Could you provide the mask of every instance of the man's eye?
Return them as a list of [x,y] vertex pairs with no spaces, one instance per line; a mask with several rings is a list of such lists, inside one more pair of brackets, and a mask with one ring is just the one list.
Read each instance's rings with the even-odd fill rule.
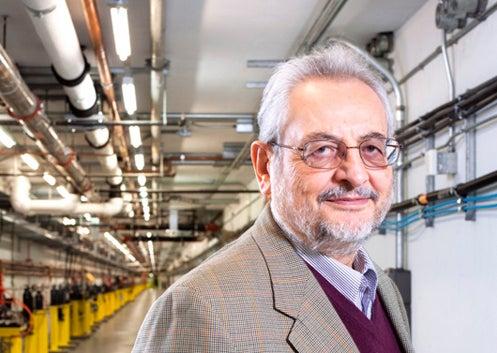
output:
[[319,146],[314,146],[310,151],[310,155],[314,157],[325,157],[332,156],[336,154],[336,146],[330,145],[323,145]]
[[380,147],[373,144],[370,144],[363,146],[362,151],[363,149],[363,153],[366,153],[371,155],[374,154],[383,155],[384,153],[384,149],[380,148]]

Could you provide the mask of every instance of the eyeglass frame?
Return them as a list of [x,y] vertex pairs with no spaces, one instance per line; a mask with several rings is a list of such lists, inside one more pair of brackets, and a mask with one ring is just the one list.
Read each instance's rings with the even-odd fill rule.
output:
[[[397,140],[393,138],[383,137],[370,137],[362,141],[356,146],[347,146],[344,142],[337,139],[327,138],[329,139],[317,139],[308,141],[301,147],[292,146],[278,143],[274,141],[269,141],[267,145],[280,147],[289,149],[297,153],[305,164],[311,168],[325,170],[331,170],[339,167],[346,157],[349,149],[358,149],[359,155],[364,165],[370,169],[381,169],[386,168],[393,165],[398,159],[401,151],[403,147]],[[322,167],[318,167],[312,166],[308,164],[304,155],[304,152],[307,145],[314,142],[319,142],[322,141],[326,141],[336,143],[337,147],[341,144],[347,149],[343,158],[339,157],[340,161],[336,166],[326,168]],[[362,155],[360,147],[364,143],[373,139],[385,140],[387,146],[394,147],[399,150],[398,151],[397,155],[393,162],[382,166],[369,165],[364,159]],[[388,145],[389,140],[391,143],[392,141],[396,143],[396,145]]]

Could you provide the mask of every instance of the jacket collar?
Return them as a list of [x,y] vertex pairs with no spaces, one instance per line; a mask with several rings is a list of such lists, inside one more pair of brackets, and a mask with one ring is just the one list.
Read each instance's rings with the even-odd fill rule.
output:
[[[339,353],[350,352],[359,353],[353,340],[331,303],[317,281],[304,262],[297,254],[291,244],[273,218],[269,205],[267,205],[262,212],[251,229],[250,234],[257,244],[264,258],[271,279],[274,299],[274,308],[285,315],[291,317],[295,320],[288,336],[288,340],[298,352],[334,352]],[[380,268],[377,268],[378,276],[378,290],[385,306],[387,312],[406,352],[411,352],[409,334],[403,323],[403,318],[390,281]]]

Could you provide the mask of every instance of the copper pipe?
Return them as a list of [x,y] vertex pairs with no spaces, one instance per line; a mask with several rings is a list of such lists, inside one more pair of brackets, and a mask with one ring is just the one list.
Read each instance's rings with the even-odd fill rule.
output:
[[[100,24],[100,20],[95,0],[82,0],[86,24],[89,32],[98,64],[98,68],[100,79],[106,99],[111,109],[111,116],[113,121],[117,122],[121,121],[116,102],[114,89],[103,42],[102,32]],[[121,157],[124,163],[124,170],[131,170],[131,165],[125,137],[123,126],[116,125],[113,129],[114,140],[118,148]]]

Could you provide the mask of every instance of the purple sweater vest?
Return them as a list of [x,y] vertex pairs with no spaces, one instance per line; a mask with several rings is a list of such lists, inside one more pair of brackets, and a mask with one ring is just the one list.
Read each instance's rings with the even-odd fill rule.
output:
[[352,303],[337,290],[323,277],[315,270],[310,265],[309,267],[331,302],[361,353],[399,353],[403,352],[390,321],[377,294],[372,309],[372,316],[370,320]]

